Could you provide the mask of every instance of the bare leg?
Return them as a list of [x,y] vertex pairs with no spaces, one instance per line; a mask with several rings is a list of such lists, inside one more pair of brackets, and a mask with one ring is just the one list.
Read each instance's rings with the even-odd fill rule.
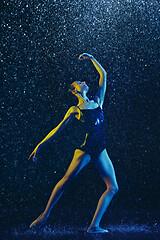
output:
[[77,149],[76,149],[71,163],[66,172],[64,176],[56,185],[53,190],[46,207],[44,211],[30,226],[31,228],[34,227],[38,228],[39,227],[46,221],[52,208],[56,203],[59,199],[62,194],[68,185],[76,176],[82,168],[86,166],[89,162],[90,160],[90,156],[82,151]]
[[99,224],[103,215],[105,212],[111,200],[118,190],[118,185],[116,179],[114,168],[112,163],[107,153],[106,148],[100,155],[98,160],[95,163],[96,167],[98,170],[107,187],[107,189],[102,195],[98,203],[97,208],[94,215],[91,223],[88,229],[87,230],[88,233],[109,232],[106,230],[104,230],[99,227]]

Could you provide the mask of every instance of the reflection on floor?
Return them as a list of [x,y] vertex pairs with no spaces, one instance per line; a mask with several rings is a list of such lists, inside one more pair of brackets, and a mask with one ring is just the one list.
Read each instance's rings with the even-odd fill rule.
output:
[[160,227],[158,224],[153,226],[142,225],[138,224],[139,225],[125,224],[119,224],[121,225],[116,225],[102,226],[110,231],[108,232],[110,233],[102,234],[90,234],[86,233],[86,229],[82,227],[73,227],[68,225],[64,226],[59,226],[61,225],[54,227],[46,226],[41,229],[36,230],[32,230],[28,229],[23,226],[23,227],[12,228],[9,230],[4,231],[2,236],[2,240],[10,240],[21,239],[25,240],[30,239],[36,240],[41,239],[46,239],[51,240],[49,239],[55,240],[53,239],[60,240],[106,240],[104,239],[111,240],[135,240],[147,240],[149,239],[156,240],[160,239]]
[[130,210],[124,210],[117,209],[107,212],[102,219],[100,227],[107,229],[110,233],[100,234],[89,234],[85,232],[89,224],[94,211],[92,211],[85,209],[78,209],[74,211],[68,207],[63,209],[58,209],[58,206],[52,213],[47,221],[40,229],[34,230],[29,229],[30,224],[38,215],[42,211],[38,210],[28,210],[28,207],[26,210],[19,212],[15,215],[14,209],[9,209],[4,216],[2,225],[3,227],[0,234],[2,240],[42,240],[40,239],[49,240],[116,240],[160,240],[160,212],[157,210],[145,210],[135,211],[134,209]]

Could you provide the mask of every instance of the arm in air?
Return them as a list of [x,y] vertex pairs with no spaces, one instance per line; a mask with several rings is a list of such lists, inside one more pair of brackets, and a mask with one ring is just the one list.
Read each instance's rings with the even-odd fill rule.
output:
[[92,55],[87,53],[84,53],[79,55],[79,60],[81,60],[90,59],[98,72],[100,76],[99,81],[99,86],[97,92],[95,96],[96,101],[98,102],[102,109],[102,106],[104,101],[106,89],[107,79],[107,74],[105,70],[101,65]]

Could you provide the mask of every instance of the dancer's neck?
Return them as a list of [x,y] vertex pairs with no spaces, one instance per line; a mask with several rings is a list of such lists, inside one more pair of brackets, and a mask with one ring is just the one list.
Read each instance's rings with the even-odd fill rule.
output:
[[87,97],[85,92],[81,95],[82,94],[78,94],[78,99],[79,101],[78,105],[81,105],[85,103],[90,101],[88,97]]

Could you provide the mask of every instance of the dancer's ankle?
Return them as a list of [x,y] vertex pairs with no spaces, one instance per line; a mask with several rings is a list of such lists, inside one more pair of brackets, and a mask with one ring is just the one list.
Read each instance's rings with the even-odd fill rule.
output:
[[99,224],[93,224],[89,226],[89,230],[91,228],[99,227]]
[[99,225],[90,225],[87,230],[87,232],[91,229],[97,227],[99,227]]

